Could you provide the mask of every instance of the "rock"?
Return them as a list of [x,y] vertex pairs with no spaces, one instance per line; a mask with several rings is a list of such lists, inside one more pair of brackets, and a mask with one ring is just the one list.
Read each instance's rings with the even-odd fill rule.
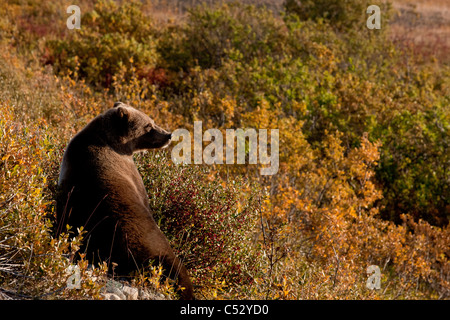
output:
[[142,300],[152,300],[150,295],[146,290],[140,289],[139,292],[139,298]]
[[119,296],[113,293],[103,293],[102,296],[103,296],[105,300],[122,300]]
[[142,300],[167,300],[168,298],[162,294],[150,289],[142,289],[142,287],[139,291],[139,298]]
[[107,300],[106,295],[111,294],[115,295],[119,299],[107,299],[110,300],[126,300],[126,296],[122,292],[123,284],[117,281],[113,280],[108,280],[104,288],[103,289],[104,292],[102,294]]
[[138,289],[128,286],[124,286],[122,290],[122,293],[126,296],[127,300],[138,300],[139,294],[139,293]]
[[127,281],[126,284],[115,280],[109,279],[106,284],[102,289],[101,293],[102,297],[106,300],[167,300],[167,297],[153,289],[149,288],[138,288],[131,286]]

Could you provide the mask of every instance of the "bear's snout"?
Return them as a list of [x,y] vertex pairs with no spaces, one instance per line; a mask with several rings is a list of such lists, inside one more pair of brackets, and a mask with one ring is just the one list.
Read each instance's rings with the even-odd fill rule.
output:
[[161,142],[164,144],[159,148],[165,148],[170,144],[172,137],[172,133],[170,132],[164,131],[166,132],[160,134],[162,135]]
[[144,135],[139,138],[136,145],[136,149],[142,150],[143,149],[154,149],[167,147],[171,143],[172,133],[165,130],[159,127],[155,126],[154,128]]
[[156,127],[150,132],[153,133],[153,138],[156,140],[166,141],[171,140],[172,137],[172,133],[165,130],[161,128],[157,127]]

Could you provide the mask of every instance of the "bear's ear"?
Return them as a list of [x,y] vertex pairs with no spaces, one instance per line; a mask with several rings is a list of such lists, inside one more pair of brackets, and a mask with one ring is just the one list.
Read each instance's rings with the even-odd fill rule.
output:
[[123,107],[119,106],[118,108],[117,106],[117,112],[118,118],[122,121],[128,121],[128,118],[129,114],[127,109]]
[[120,135],[126,135],[128,131],[129,125],[128,123],[130,114],[129,115],[129,111],[124,106],[119,106],[113,109],[115,111],[113,115],[114,126],[117,131],[116,132]]
[[122,102],[118,101],[119,102],[115,102],[113,108],[115,108],[123,104]]

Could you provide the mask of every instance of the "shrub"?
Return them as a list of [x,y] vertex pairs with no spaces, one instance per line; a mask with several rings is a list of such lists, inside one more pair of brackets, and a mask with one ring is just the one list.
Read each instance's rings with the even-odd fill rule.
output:
[[169,68],[176,70],[186,70],[197,65],[203,68],[216,68],[222,66],[222,60],[231,56],[242,61],[250,61],[254,59],[262,59],[266,56],[275,54],[282,55],[283,49],[283,36],[282,25],[268,10],[249,5],[240,5],[233,3],[223,5],[217,8],[210,8],[200,6],[190,11],[186,21],[183,25],[170,28],[163,35],[158,48],[162,58]]
[[154,66],[156,62],[155,40],[152,24],[149,18],[144,15],[141,9],[142,5],[136,1],[128,2],[120,6],[113,1],[103,0],[96,3],[94,10],[82,15],[83,27],[71,33],[65,38],[48,41],[48,47],[51,53],[53,63],[57,71],[64,74],[68,71],[76,72],[90,84],[107,87],[111,86],[113,76],[124,66],[130,67],[135,66],[138,72],[144,73]]
[[64,290],[69,276],[66,272],[73,256],[80,246],[81,236],[75,236],[64,233],[60,238],[53,238],[51,231],[52,226],[49,217],[52,213],[54,198],[49,186],[53,184],[55,163],[61,157],[59,145],[49,133],[45,120],[34,124],[14,121],[11,105],[0,103],[0,273],[0,289],[8,296],[29,299],[46,299],[70,297],[74,298],[99,297],[100,283],[94,278],[104,274],[106,265],[88,275],[87,270],[87,261],[82,260],[77,263],[82,277],[81,290]]
[[309,0],[305,1],[293,0],[286,0],[284,3],[285,9],[287,14],[292,14],[297,15],[300,19],[305,20],[311,19],[315,21],[326,20],[330,26],[338,30],[347,30],[351,29],[364,28],[368,16],[366,13],[366,9],[371,5],[375,4],[379,5],[383,13],[383,24],[385,24],[387,20],[387,11],[389,4],[364,0]]
[[138,159],[146,188],[149,192],[150,205],[155,218],[163,232],[167,235],[173,248],[193,274],[197,285],[205,285],[210,284],[219,279],[229,285],[247,283],[251,280],[251,276],[255,263],[255,254],[251,240],[258,217],[257,198],[257,192],[241,179],[237,178],[227,183],[221,182],[220,177],[201,168],[193,166],[175,166],[163,152],[145,156]]
[[377,174],[384,187],[384,198],[381,202],[387,207],[382,212],[384,218],[400,223],[402,214],[406,212],[412,215],[416,220],[423,219],[436,226],[445,226],[449,224],[450,210],[449,204],[450,194],[450,189],[448,168],[450,164],[450,119],[448,114],[438,106],[423,112],[412,113],[407,110],[393,117],[389,122],[389,126],[382,126],[377,133],[387,147],[383,149],[383,156],[377,169]]

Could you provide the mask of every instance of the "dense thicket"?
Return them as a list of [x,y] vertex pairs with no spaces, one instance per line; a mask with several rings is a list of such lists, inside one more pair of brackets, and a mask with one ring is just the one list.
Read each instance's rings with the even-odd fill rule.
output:
[[[449,249],[450,185],[450,70],[447,65],[409,54],[392,43],[389,36],[389,6],[379,3],[383,13],[382,30],[371,30],[366,27],[368,1],[286,1],[281,14],[260,7],[236,3],[192,8],[176,21],[160,22],[149,3],[133,2],[119,3],[103,0],[94,3],[83,1],[81,30],[64,30],[66,16],[57,13],[53,1],[43,6],[32,1],[22,10],[12,1],[5,6],[0,31],[3,37],[0,69],[2,110],[12,109],[16,117],[2,111],[1,163],[0,168],[3,190],[0,200],[1,231],[18,217],[10,213],[26,204],[31,215],[42,216],[43,200],[17,198],[19,186],[11,183],[18,177],[29,180],[28,171],[21,172],[20,158],[29,159],[36,152],[32,144],[21,150],[24,138],[14,128],[42,120],[42,126],[29,132],[48,142],[39,147],[45,155],[43,169],[33,175],[48,177],[50,187],[44,188],[44,181],[35,178],[29,185],[47,204],[51,215],[58,158],[69,137],[100,111],[119,99],[143,110],[171,130],[181,127],[191,129],[195,120],[202,120],[204,128],[247,128],[280,129],[280,169],[275,176],[260,177],[255,165],[219,165],[202,169],[173,166],[167,157],[139,157],[140,168],[149,189],[158,190],[159,198],[150,193],[152,205],[162,227],[194,273],[194,282],[202,285],[204,297],[297,298],[408,298],[415,297],[448,298],[450,283]],[[367,266],[380,265],[383,275],[381,291],[370,291],[365,287]],[[54,253],[69,249],[66,241]],[[7,250],[5,257],[14,255],[14,249]],[[38,243],[48,243],[49,239],[43,236]],[[8,248],[16,248],[18,243],[10,243]],[[33,256],[33,249],[24,260]]]

